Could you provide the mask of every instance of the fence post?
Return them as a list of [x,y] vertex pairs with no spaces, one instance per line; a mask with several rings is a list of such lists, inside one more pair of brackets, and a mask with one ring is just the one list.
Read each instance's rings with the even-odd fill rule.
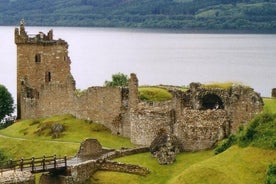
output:
[[67,159],[66,154],[64,158],[65,163],[65,167],[67,167]]
[[13,163],[12,165],[13,162],[11,158],[8,163],[8,168],[12,168],[12,167]]
[[34,172],[34,157],[32,157],[32,161],[31,164],[32,168],[32,172]]
[[56,159],[56,155],[54,155],[54,167],[56,170],[56,163],[57,165]]
[[45,167],[46,163],[45,165],[45,155],[43,155],[42,163],[43,167],[43,170],[44,172],[46,168]]
[[21,158],[20,165],[20,170],[23,171],[23,162],[24,162],[23,158]]

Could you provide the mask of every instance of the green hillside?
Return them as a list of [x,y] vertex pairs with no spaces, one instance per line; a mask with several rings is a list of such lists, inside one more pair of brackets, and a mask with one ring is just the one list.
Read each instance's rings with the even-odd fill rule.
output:
[[57,0],[53,1],[49,0],[2,0],[0,3],[0,25],[18,25],[19,21],[24,18],[28,25],[47,26],[90,26],[113,27],[157,28],[161,28],[187,30],[220,30],[266,32],[276,32],[276,0]]

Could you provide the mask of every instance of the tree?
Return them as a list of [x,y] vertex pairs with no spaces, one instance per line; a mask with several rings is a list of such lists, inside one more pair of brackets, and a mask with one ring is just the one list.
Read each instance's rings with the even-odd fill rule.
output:
[[14,104],[13,106],[14,101],[11,94],[10,93],[5,86],[4,86],[0,84],[0,121],[2,121],[6,116],[10,116],[14,111]]
[[127,86],[128,84],[128,76],[122,73],[116,73],[118,74],[113,74],[112,77],[112,81],[105,81],[105,86]]

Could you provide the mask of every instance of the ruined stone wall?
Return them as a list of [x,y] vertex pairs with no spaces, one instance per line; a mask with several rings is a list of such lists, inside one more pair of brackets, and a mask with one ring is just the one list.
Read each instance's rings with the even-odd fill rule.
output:
[[98,169],[98,168],[97,164],[95,160],[88,160],[90,161],[83,162],[80,164],[72,166],[69,168],[68,169],[69,174],[72,178],[74,182],[75,183],[79,183],[83,182],[91,177]]
[[57,83],[58,82],[52,82],[48,84],[43,86],[42,85],[39,91],[39,98],[30,98],[24,97],[21,101],[21,118],[34,118],[47,117],[52,115],[71,114],[74,112],[72,107],[74,107],[72,97],[74,93],[73,89],[70,85]]
[[82,95],[78,96],[75,95],[73,105],[74,111],[73,115],[81,119],[86,119],[90,120],[94,122],[99,122],[109,128],[114,132],[117,132],[119,128],[120,122],[116,122],[116,119],[120,118],[120,115],[122,111],[123,106],[122,102],[123,94],[123,88],[119,87],[91,87],[86,90]]
[[156,136],[158,132],[162,129],[177,136],[182,143],[185,151],[194,151],[211,148],[216,142],[226,137],[237,130],[241,124],[247,122],[253,118],[254,116],[262,111],[263,105],[262,99],[252,88],[241,86],[233,86],[229,89],[213,88],[203,88],[199,83],[191,84],[191,88],[187,92],[177,91],[172,91],[173,95],[173,99],[169,102],[155,103],[139,103],[136,109],[131,111],[129,119],[131,122],[131,141],[136,144],[145,145],[150,145],[153,140]]
[[195,151],[207,149],[212,148],[217,141],[221,140],[226,137],[230,134],[230,120],[228,119],[226,111],[222,110],[196,110],[185,108],[187,109],[183,109],[182,116],[177,118],[177,122],[174,127],[175,132],[174,133],[178,138],[181,142],[185,151]]
[[145,109],[142,111],[132,113],[131,118],[132,123],[131,130],[131,141],[136,144],[145,145],[149,146],[154,139],[157,135],[160,130],[164,130],[173,134],[176,135],[182,144],[185,151],[195,151],[207,149],[212,147],[216,143],[226,137],[230,134],[230,121],[227,115],[227,112],[223,110],[195,110],[184,108],[181,116],[176,117],[174,112],[172,109],[165,111],[164,110],[160,111],[150,111],[149,109]]
[[35,184],[35,177],[32,173],[28,172],[14,171],[7,171],[0,174],[0,183],[3,184]]
[[122,172],[126,173],[135,174],[143,176],[145,176],[151,172],[146,168],[141,167],[141,166],[129,164],[116,162],[113,161],[103,160],[104,161],[99,164],[99,170],[107,171]]
[[169,103],[163,103],[163,105],[162,106],[160,102],[158,106],[157,105],[156,107],[154,103],[150,105],[146,103],[140,103],[135,111],[131,111],[130,115],[131,127],[131,142],[135,144],[141,145],[145,145],[149,146],[156,136],[160,129],[164,129],[168,132],[174,131],[172,129],[174,122],[174,118],[172,114],[172,110]]
[[123,111],[124,105],[127,106],[127,102],[123,104],[123,88],[119,87],[93,87],[89,88],[79,96],[69,85],[65,85],[56,83],[50,83],[42,87],[40,91],[40,95],[38,99],[33,98],[23,98],[21,108],[22,114],[22,118],[35,118],[46,117],[54,115],[71,114],[78,118],[83,119],[90,120],[94,122],[99,122],[109,128],[115,133],[119,132],[121,134],[120,130],[121,124],[121,120]]
[[[186,92],[184,96],[186,97],[184,103],[186,107],[197,110],[215,109],[215,104],[212,104],[217,100],[219,104],[218,108],[223,109],[227,112],[227,116],[230,118],[231,124],[231,131],[232,133],[236,132],[241,124],[247,122],[253,118],[257,114],[261,112],[263,108],[263,103],[262,99],[259,94],[255,92],[252,88],[244,86],[238,85],[233,85],[229,89],[217,88],[204,88],[201,84],[197,83],[193,83],[191,89]],[[214,107],[205,107],[211,104]]]
[[231,132],[234,133],[238,130],[239,126],[246,123],[252,119],[257,114],[263,111],[263,101],[260,95],[253,90],[252,88],[240,86],[233,86],[230,90],[230,95],[226,110],[228,115],[231,119]]

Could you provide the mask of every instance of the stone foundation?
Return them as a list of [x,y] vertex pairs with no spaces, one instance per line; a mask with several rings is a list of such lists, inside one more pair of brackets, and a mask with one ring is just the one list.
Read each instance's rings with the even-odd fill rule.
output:
[[13,171],[5,171],[7,172],[2,172],[0,175],[0,183],[3,184],[35,184],[35,176],[29,172]]

